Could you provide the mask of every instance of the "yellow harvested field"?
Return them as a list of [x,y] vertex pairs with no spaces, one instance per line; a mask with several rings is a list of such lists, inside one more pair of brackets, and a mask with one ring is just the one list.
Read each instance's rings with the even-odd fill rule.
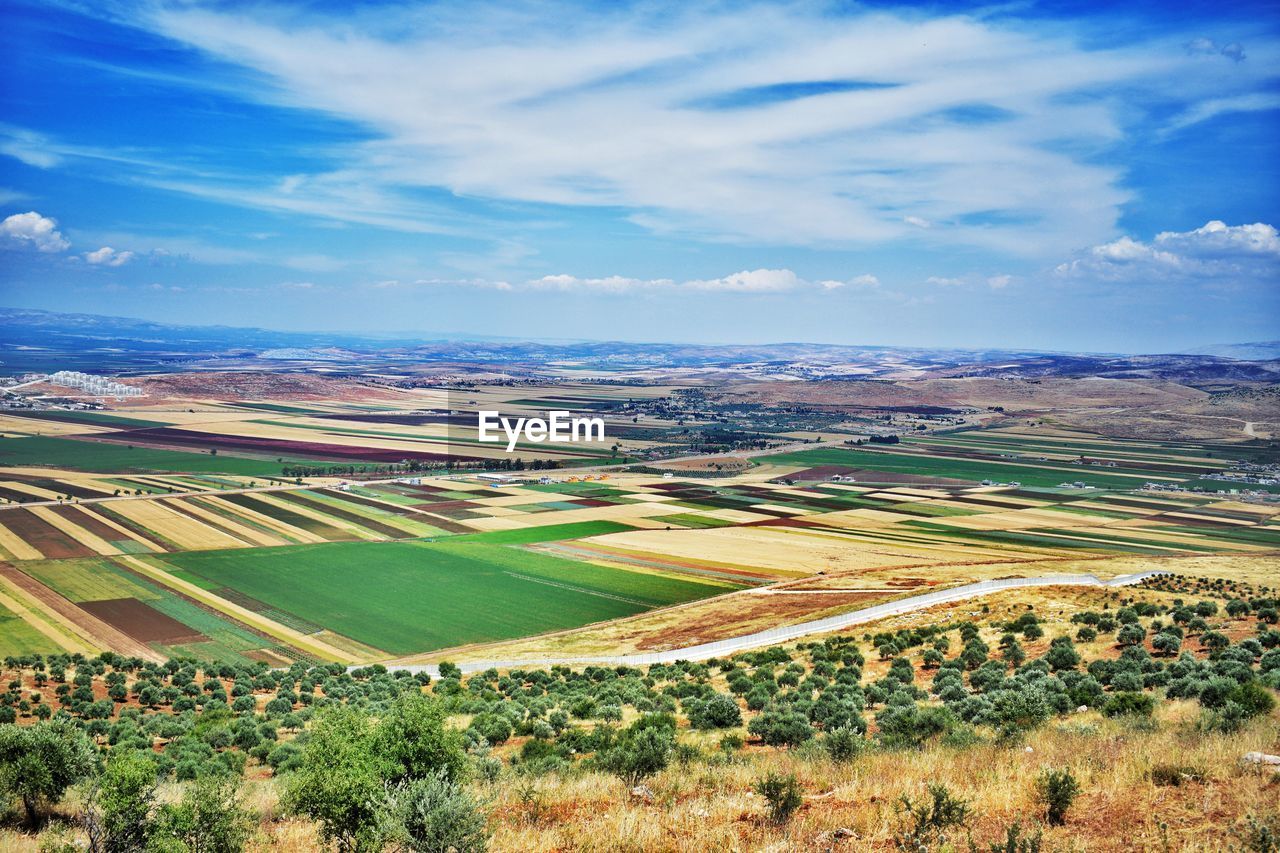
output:
[[75,524],[47,507],[31,507],[29,511],[36,516],[102,556],[116,555],[122,552],[116,546],[80,526]]
[[763,503],[754,505],[754,508],[765,514],[779,513],[790,516],[799,516],[812,514],[810,510],[795,507],[791,507],[774,504]]
[[73,508],[78,512],[90,517],[99,523],[107,526],[119,533],[121,539],[129,539],[147,551],[153,552],[158,549],[153,543],[112,519],[94,511],[88,506],[77,505]]
[[200,498],[213,506],[244,518],[272,530],[289,539],[307,544],[313,544],[328,541],[316,534],[301,529],[277,520],[249,508],[240,506],[215,496],[211,495]]
[[696,511],[684,510],[693,514],[738,523],[743,523],[766,520],[772,517],[763,513],[756,513],[745,510],[724,508],[711,511]]
[[265,503],[329,525],[346,531],[365,541],[385,541],[386,537],[369,531],[343,519],[328,515],[303,505],[282,500],[268,492],[260,492],[254,497]]
[[184,549],[199,550],[246,547],[247,543],[241,541],[206,524],[178,513],[158,500],[114,501],[112,509],[132,521],[147,529],[152,530]]
[[8,560],[21,560],[42,559],[44,555],[10,530],[4,524],[5,515],[0,511],[0,556]]
[[69,435],[99,433],[112,431],[111,428],[98,425],[0,415],[0,434],[15,436],[29,436],[36,435],[52,437]]
[[[291,544],[288,540],[263,532],[248,525],[242,524],[208,510],[193,501],[187,500],[180,502],[183,509],[211,523],[225,528],[234,535],[255,545],[270,547]],[[176,499],[166,499],[176,502]]]
[[719,564],[730,564],[766,570],[796,571],[809,573],[858,570],[939,562],[947,558],[927,549],[877,543],[873,547],[835,534],[824,535],[805,530],[769,527],[725,528],[624,532],[589,538],[583,541],[614,549],[636,551],[692,561],[711,560]]
[[1017,530],[1041,528],[1095,527],[1099,519],[1083,515],[1049,509],[1027,509],[948,518],[946,523],[951,526],[979,530]]

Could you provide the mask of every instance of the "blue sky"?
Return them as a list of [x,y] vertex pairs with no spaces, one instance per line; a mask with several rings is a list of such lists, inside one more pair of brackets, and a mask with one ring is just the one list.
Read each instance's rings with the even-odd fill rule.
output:
[[909,6],[839,3],[388,3],[0,2],[0,304],[184,322],[361,331],[424,331],[554,338],[1030,347],[1056,350],[1169,351],[1216,343],[1280,338],[1280,156],[1280,17],[1275,4],[1081,3]]

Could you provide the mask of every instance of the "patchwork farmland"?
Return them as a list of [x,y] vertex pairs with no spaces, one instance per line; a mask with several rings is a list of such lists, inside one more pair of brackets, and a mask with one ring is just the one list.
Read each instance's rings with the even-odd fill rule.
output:
[[[46,467],[7,467],[3,487],[28,498],[0,509],[0,640],[8,650],[128,647],[138,654],[226,659],[346,661],[428,661],[460,646],[515,649],[590,648],[605,635],[611,648],[663,649],[836,613],[919,591],[994,577],[1087,571],[1112,576],[1163,560],[1210,559],[1264,565],[1280,550],[1280,508],[1214,494],[1143,489],[1149,482],[1179,488],[1231,463],[1269,452],[1242,446],[1113,441],[1077,433],[988,430],[914,437],[895,445],[825,446],[752,456],[731,475],[713,478],[615,470],[484,479],[471,473],[342,482],[335,478],[263,479],[233,472],[93,473]],[[364,427],[393,415],[347,411],[340,420]],[[221,424],[256,424],[257,411]]]

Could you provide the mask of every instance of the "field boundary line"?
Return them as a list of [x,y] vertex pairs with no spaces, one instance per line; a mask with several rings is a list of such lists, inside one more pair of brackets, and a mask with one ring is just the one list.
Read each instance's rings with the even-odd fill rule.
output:
[[635,599],[627,598],[623,596],[602,592],[551,580],[521,574],[504,570],[503,574],[519,579],[542,584],[584,594],[591,595],[644,607],[651,607],[648,603]]

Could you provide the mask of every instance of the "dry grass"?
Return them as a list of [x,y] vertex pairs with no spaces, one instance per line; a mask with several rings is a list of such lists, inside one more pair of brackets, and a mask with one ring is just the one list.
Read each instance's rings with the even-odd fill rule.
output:
[[[1045,850],[1129,851],[1134,850],[1222,850],[1228,829],[1247,814],[1273,812],[1280,807],[1280,783],[1270,774],[1242,768],[1239,757],[1246,751],[1280,744],[1280,725],[1274,717],[1233,736],[1202,736],[1189,729],[1187,704],[1164,705],[1158,731],[1144,731],[1088,714],[1050,726],[1013,748],[988,744],[961,749],[938,746],[915,752],[874,752],[843,766],[823,757],[764,752],[725,762],[672,767],[649,782],[653,803],[630,796],[620,780],[590,773],[563,779],[551,777],[537,782],[540,818],[516,785],[504,783],[496,788],[494,850],[889,850],[897,824],[896,805],[902,795],[921,797],[927,784],[941,783],[971,803],[975,816],[967,828],[979,843],[1002,839],[1005,826],[1017,819],[1027,825],[1042,818],[1042,807],[1035,801],[1035,778],[1046,768],[1069,768],[1084,789],[1063,827],[1045,830]],[[751,791],[755,781],[770,770],[797,774],[807,799],[789,826],[775,827],[766,820],[763,801]],[[1150,781],[1151,767],[1164,764],[1196,768],[1204,781],[1159,788]],[[842,828],[855,835],[842,841],[833,835]]]
[[[1194,730],[1194,703],[1162,703],[1155,727],[1135,726],[1086,713],[1054,723],[1012,747],[987,743],[960,749],[937,745],[918,751],[873,751],[847,764],[835,763],[815,750],[780,752],[749,749],[730,758],[713,757],[671,767],[646,782],[652,797],[636,797],[615,777],[584,771],[526,781],[508,773],[495,784],[478,783],[477,790],[491,805],[492,851],[891,850],[899,824],[895,807],[902,796],[922,797],[928,784],[941,783],[970,803],[974,817],[952,839],[962,850],[968,833],[980,844],[1002,839],[1005,828],[1015,820],[1027,827],[1044,822],[1034,780],[1045,768],[1069,768],[1083,789],[1062,827],[1044,828],[1045,851],[1226,850],[1233,830],[1249,815],[1273,815],[1280,811],[1280,782],[1275,773],[1243,765],[1239,757],[1254,749],[1280,750],[1280,718],[1261,719],[1235,735],[1204,735]],[[258,777],[245,785],[245,803],[263,816],[250,850],[302,851],[318,849],[314,824],[281,816],[276,782]],[[796,774],[806,801],[787,826],[770,824],[762,799],[751,789],[769,771]],[[1153,784],[1150,770],[1161,765],[1192,769],[1198,778],[1173,787]],[[38,839],[10,829],[0,831],[0,850],[38,850]],[[685,733],[685,741],[701,743],[707,756],[713,754],[712,737]],[[57,809],[66,821],[74,814],[79,802],[74,795]],[[161,799],[177,798],[176,786],[166,786]],[[837,830],[852,830],[852,836],[837,837]]]

